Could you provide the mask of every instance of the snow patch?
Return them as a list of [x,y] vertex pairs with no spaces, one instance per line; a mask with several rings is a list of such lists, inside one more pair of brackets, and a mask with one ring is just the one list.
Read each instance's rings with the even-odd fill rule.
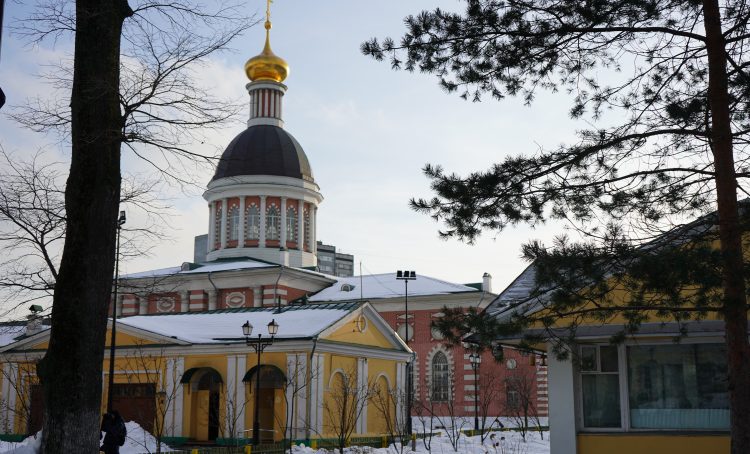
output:
[[[120,449],[120,454],[131,454],[154,453],[157,449],[157,441],[155,437],[143,429],[140,425],[133,421],[126,422],[127,434],[125,444]],[[37,454],[40,452],[42,431],[36,434],[27,438],[21,442],[16,443],[0,441],[0,454]],[[166,444],[161,442],[161,452],[167,452],[174,451]]]
[[[430,446],[429,451],[422,440],[416,440],[416,451],[406,448],[402,451],[398,445],[392,445],[387,448],[355,447],[345,448],[344,454],[395,454],[430,453],[447,454],[451,453],[468,454],[550,454],[549,432],[544,432],[544,440],[541,439],[539,433],[527,433],[525,442],[519,433],[514,431],[505,431],[501,432],[494,432],[485,439],[484,443],[480,442],[480,436],[467,437],[462,435],[458,442],[458,449],[454,450],[448,438],[441,434],[433,437]],[[322,449],[315,450],[303,445],[293,447],[293,454],[325,454],[338,453],[337,449],[330,450]]]
[[[363,299],[372,299],[402,297],[404,293],[404,283],[396,278],[395,273],[387,273],[373,275],[346,277],[330,277],[338,282],[310,297],[310,301],[316,302],[339,301],[348,301],[358,299],[361,292]],[[472,287],[453,283],[435,278],[419,275],[417,279],[408,283],[408,296],[433,295],[472,292],[479,294],[478,290]],[[342,287],[347,284],[351,287]],[[352,287],[354,290],[345,290]]]

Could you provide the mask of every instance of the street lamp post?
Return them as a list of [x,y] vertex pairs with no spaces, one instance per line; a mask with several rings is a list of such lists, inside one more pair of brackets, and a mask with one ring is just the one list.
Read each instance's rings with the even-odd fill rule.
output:
[[126,215],[125,211],[120,211],[117,221],[116,258],[115,256],[115,269],[114,288],[112,304],[112,320],[110,346],[110,354],[109,365],[107,412],[111,412],[112,410],[114,375],[115,350],[116,340],[116,322],[117,318],[116,309],[118,296],[120,244],[120,236],[122,228],[126,221]]
[[475,432],[479,431],[478,404],[478,395],[479,389],[478,372],[481,362],[481,357],[478,351],[470,354],[469,358],[474,374],[474,381],[475,385],[474,390],[474,408],[475,412],[474,425],[474,430]]
[[255,381],[254,415],[253,426],[253,436],[252,443],[256,447],[259,443],[259,409],[260,371],[260,363],[261,355],[265,348],[272,344],[274,340],[274,336],[277,334],[279,326],[273,319],[267,326],[270,338],[263,339],[261,333],[258,334],[256,339],[251,338],[253,327],[247,320],[242,326],[242,330],[246,341],[246,345],[252,347],[257,354],[257,363]]
[[[414,357],[411,362],[407,363],[407,378],[408,382],[406,388],[406,430],[411,438],[412,433],[412,420],[411,416],[413,387],[413,365]],[[408,347],[409,341],[409,324],[408,301],[408,282],[411,280],[416,280],[416,271],[397,271],[396,280],[404,280],[405,288],[404,298],[405,306],[405,342]],[[415,450],[415,440],[412,440],[412,449]]]

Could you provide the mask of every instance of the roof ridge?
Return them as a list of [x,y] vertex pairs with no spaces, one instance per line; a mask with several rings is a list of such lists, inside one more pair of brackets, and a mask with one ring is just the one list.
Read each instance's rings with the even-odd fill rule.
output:
[[[126,320],[134,317],[169,316],[192,315],[220,314],[227,313],[267,312],[275,312],[280,309],[275,306],[268,306],[264,307],[251,307],[225,308],[201,311],[183,312],[171,312],[159,313],[139,314],[131,316],[122,317],[118,317],[118,320]],[[362,303],[358,301],[350,301],[340,302],[332,303],[312,303],[304,305],[289,305],[281,306],[279,313],[297,311],[307,309],[320,310],[324,309],[329,310],[336,310],[340,309],[347,310],[352,310]]]

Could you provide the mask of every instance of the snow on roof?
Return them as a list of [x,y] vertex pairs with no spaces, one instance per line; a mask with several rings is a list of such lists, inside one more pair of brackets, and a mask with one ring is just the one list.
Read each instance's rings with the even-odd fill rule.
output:
[[158,277],[162,277],[177,274],[181,271],[181,267],[168,267],[170,268],[165,268],[153,270],[149,270],[125,275],[121,275],[121,279],[134,279],[141,278]]
[[179,267],[173,267],[151,270],[123,275],[122,278],[127,279],[162,277],[173,275],[186,275],[213,272],[236,270],[259,268],[266,268],[277,267],[280,265],[249,259],[234,261],[223,261],[198,264],[196,268],[184,271]]
[[531,263],[515,280],[492,301],[486,309],[487,313],[494,314],[500,312],[510,304],[522,302],[531,297],[535,285],[536,267]]
[[276,338],[304,338],[316,335],[360,306],[360,302],[324,305],[298,306],[284,306],[278,314],[275,308],[252,308],[230,309],[206,312],[134,316],[118,319],[118,323],[165,336],[193,343],[220,343],[234,340],[239,341],[243,340],[242,325],[248,320],[253,327],[253,335],[262,334],[267,335],[267,325],[274,319],[279,326]]
[[[400,297],[404,296],[404,282],[396,279],[395,273],[387,273],[373,275],[346,277],[330,277],[337,280],[333,285],[310,297],[309,300],[315,302],[352,300],[357,298],[370,299]],[[408,296],[416,296],[433,295],[470,292],[478,292],[475,288],[417,274],[417,279],[408,282]]]
[[26,324],[13,323],[9,323],[0,325],[0,346],[4,346],[13,343],[16,338],[24,334],[26,328]]

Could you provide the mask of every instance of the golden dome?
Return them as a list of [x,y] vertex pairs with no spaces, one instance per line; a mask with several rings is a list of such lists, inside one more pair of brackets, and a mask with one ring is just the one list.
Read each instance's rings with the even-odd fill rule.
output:
[[289,73],[289,66],[286,61],[272,52],[270,45],[270,36],[271,22],[267,20],[265,23],[266,33],[266,38],[265,45],[261,54],[251,58],[245,63],[245,71],[247,76],[251,81],[266,80],[271,80],[277,82],[281,82],[285,80]]

